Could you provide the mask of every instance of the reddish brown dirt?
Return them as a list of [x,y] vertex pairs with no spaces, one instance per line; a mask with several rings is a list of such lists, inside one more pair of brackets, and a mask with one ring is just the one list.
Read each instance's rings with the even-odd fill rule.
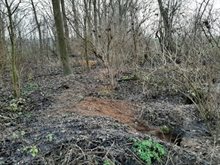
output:
[[[146,133],[157,137],[161,139],[161,140],[170,141],[170,135],[164,135],[158,127],[150,127],[147,123],[146,121],[142,121],[138,119],[138,116],[139,112],[138,107],[131,103],[131,102],[120,100],[114,100],[101,98],[91,97],[87,97],[83,99],[83,100],[76,104],[71,103],[70,105],[62,110],[62,113],[65,112],[73,112],[77,113],[81,115],[90,116],[94,116],[109,117],[116,120],[121,123],[126,125],[130,127],[130,131],[137,133],[136,132]],[[60,109],[58,113],[59,114],[61,113]],[[62,100],[63,98],[64,97],[59,98]]]
[[96,98],[92,97],[88,97],[76,105],[76,109],[78,113],[79,112],[84,115],[93,116],[101,116],[110,117],[117,120],[122,123],[127,124],[129,125],[134,123],[135,121],[135,115],[136,117],[138,112],[134,105],[130,104],[129,102],[116,100],[104,99]]
[[159,130],[156,128],[150,128],[147,124],[147,123],[139,121],[137,118],[139,112],[137,107],[134,105],[126,101],[118,100],[103,99],[99,98],[92,97],[88,97],[76,105],[76,109],[73,109],[77,112],[84,115],[89,116],[99,116],[110,117],[114,119],[115,119],[121,123],[126,124],[133,130],[131,131],[146,132],[144,133],[155,131],[157,132]]
[[153,127],[149,127],[146,122],[138,120],[137,118],[138,114],[138,108],[134,105],[126,101],[118,100],[114,100],[99,98],[91,97],[87,97],[76,105],[76,108],[72,109],[76,112],[87,116],[99,116],[110,117],[117,120],[121,123],[126,124],[130,127],[132,131],[137,132],[141,132],[150,134],[157,137],[161,139],[161,140],[170,141],[171,139],[170,135],[165,135],[161,132],[160,128]]

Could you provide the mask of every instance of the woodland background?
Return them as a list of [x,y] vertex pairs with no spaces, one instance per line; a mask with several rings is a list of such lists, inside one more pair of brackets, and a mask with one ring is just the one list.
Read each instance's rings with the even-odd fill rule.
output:
[[[206,131],[211,137],[209,148],[213,145],[218,148],[220,132],[220,112],[219,108],[220,80],[220,10],[216,5],[218,1],[206,0],[199,1],[181,0],[60,0],[35,0],[0,0],[0,87],[1,91],[0,118],[3,131],[7,130],[5,123],[12,119],[17,121],[19,115],[25,108],[30,109],[31,105],[26,99],[45,98],[41,93],[34,93],[32,98],[31,92],[39,90],[40,84],[48,84],[40,90],[50,91],[53,95],[69,88],[78,93],[88,91],[98,89],[100,82],[105,86],[97,95],[117,100],[126,100],[140,102],[147,102],[152,99],[172,100],[182,104],[193,104],[199,120],[205,123]],[[75,100],[67,94],[63,102],[70,103],[67,98]],[[121,99],[113,98],[112,92],[122,97]],[[44,109],[43,100],[36,100],[42,104],[40,110]],[[121,90],[124,82],[127,83],[124,92]],[[151,99],[139,99],[140,95]],[[2,153],[8,147],[0,147]],[[139,124],[146,119],[140,118],[138,122]],[[84,82],[88,88],[81,87]],[[91,104],[98,100],[89,100]],[[107,105],[116,104],[107,101]],[[100,76],[97,80],[93,80],[97,75]],[[73,85],[73,81],[80,82]],[[164,116],[157,120],[164,120]],[[137,91],[131,94],[137,87]],[[142,110],[142,116],[146,111]],[[58,85],[52,84],[63,82]]]

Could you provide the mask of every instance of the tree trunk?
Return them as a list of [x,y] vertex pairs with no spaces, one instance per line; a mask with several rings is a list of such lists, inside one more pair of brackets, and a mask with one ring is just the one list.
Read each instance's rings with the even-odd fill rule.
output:
[[71,69],[69,63],[69,59],[67,53],[67,49],[65,37],[63,23],[62,16],[60,8],[60,0],[52,0],[53,9],[54,15],[55,24],[57,33],[59,49],[61,61],[62,62],[64,75],[72,74],[71,73]]
[[162,16],[164,28],[164,34],[163,38],[164,40],[164,44],[166,51],[167,51],[171,53],[175,52],[174,41],[173,42],[172,31],[172,23],[170,19],[169,18],[168,11],[169,13],[168,9],[169,10],[168,8],[164,7],[162,0],[158,0],[158,3],[161,16]]
[[32,10],[33,8],[34,17],[36,24],[38,32],[39,38],[40,50],[44,49],[43,48],[42,35],[41,29],[41,25],[38,19],[37,13],[33,0],[31,0]]
[[121,28],[122,20],[122,7],[121,0],[118,0],[118,19],[119,23],[118,21],[119,26],[118,24],[119,28]]
[[89,66],[88,51],[88,40],[87,27],[88,13],[88,7],[87,2],[88,1],[84,0],[84,51],[85,49],[84,57],[86,61],[86,66],[88,71],[89,70]]
[[79,26],[78,15],[76,6],[75,1],[76,0],[72,0],[72,9],[74,16],[74,20],[75,30],[77,37],[81,36],[80,29],[79,31]]
[[98,31],[97,18],[97,1],[95,0],[93,0],[93,4],[94,14],[94,30],[95,42],[97,46],[98,40]]
[[133,61],[135,65],[137,62],[137,57],[138,59],[137,54],[137,37],[135,23],[135,5],[132,0],[131,7],[131,28],[133,39]]
[[[16,50],[15,33],[15,28],[13,19],[13,15],[15,11],[12,11],[11,6],[8,2],[9,1],[5,0],[5,4],[7,9],[7,14],[9,21],[8,32],[9,30],[9,36],[11,44],[11,63],[12,75],[12,79],[13,85],[14,95],[16,98],[20,97],[20,84],[18,71],[16,63],[17,61],[16,54]],[[17,4],[16,9],[19,5],[21,1],[19,1],[18,6]]]
[[69,41],[69,30],[67,20],[65,7],[65,3],[64,0],[61,0],[61,4],[63,19],[64,29],[66,42],[68,53],[69,54],[71,54],[71,49],[69,43],[70,39]]
[[104,16],[104,24],[108,23],[107,22],[107,17],[108,13],[107,15],[108,9],[107,8],[107,4],[106,0],[103,0],[103,6],[104,10],[103,8]]
[[101,0],[98,0],[97,5],[98,5],[97,9],[98,19],[99,20],[98,23],[98,28],[100,32],[101,30],[102,21],[101,14]]
[[92,1],[90,0],[88,0],[87,12],[87,16],[88,30],[88,34],[90,41],[92,38],[92,18],[91,14],[92,10]]
[[[0,83],[2,82],[3,84],[3,77],[4,69],[6,65],[6,61],[5,46],[5,34],[4,23],[2,15],[2,14],[0,11],[0,75],[1,73],[0,77],[1,75],[0,79]],[[1,11],[1,6],[0,5],[0,9]]]
[[[5,24],[3,19],[3,15],[0,11],[0,38],[3,40],[1,41],[5,41]],[[0,5],[0,9],[1,11],[2,6],[1,8],[1,3]]]

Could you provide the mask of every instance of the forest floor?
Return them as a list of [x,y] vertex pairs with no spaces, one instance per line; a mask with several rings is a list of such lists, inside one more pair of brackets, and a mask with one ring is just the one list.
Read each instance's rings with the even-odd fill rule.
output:
[[[5,80],[7,85],[0,87],[0,164],[57,164],[90,165],[94,164],[107,165],[137,165],[146,164],[134,151],[132,147],[133,139],[151,139],[165,146],[167,153],[160,161],[153,161],[153,164],[183,165],[215,165],[220,164],[220,146],[215,143],[205,123],[200,117],[195,105],[191,104],[186,104],[186,98],[176,92],[176,94],[166,91],[161,92],[150,90],[143,92],[143,84],[137,79],[126,80],[122,76],[129,76],[130,72],[122,73],[118,76],[117,87],[112,88],[106,76],[106,70],[100,67],[91,70],[86,72],[76,68],[72,75],[64,77],[59,69],[55,67],[52,69],[43,69],[43,71],[34,73],[30,80],[23,83],[23,99],[17,100],[12,99],[9,87],[9,79]],[[161,134],[161,127],[166,126],[172,126],[174,131],[168,134]]]

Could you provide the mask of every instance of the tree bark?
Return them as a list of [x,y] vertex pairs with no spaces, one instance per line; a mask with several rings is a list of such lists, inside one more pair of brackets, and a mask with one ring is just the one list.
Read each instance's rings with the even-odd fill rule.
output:
[[[2,77],[6,63],[5,47],[5,34],[4,23],[2,13],[0,12],[0,75],[1,73],[0,83],[2,82],[3,84],[3,75]],[[0,6],[0,10],[1,10],[1,4]]]
[[102,22],[101,13],[101,0],[98,0],[97,5],[98,5],[97,9],[98,19],[98,28],[100,32],[101,29]]
[[69,55],[71,53],[71,49],[69,43],[70,40],[69,39],[70,35],[69,37],[69,30],[68,26],[66,13],[65,4],[64,0],[61,0],[61,4],[63,19],[64,29],[66,42],[68,53]]
[[98,40],[98,26],[97,21],[98,23],[97,18],[97,1],[95,0],[93,0],[93,4],[94,14],[94,30],[95,42],[97,46]]
[[76,35],[77,37],[81,36],[80,29],[79,31],[79,26],[78,15],[76,6],[75,1],[76,0],[72,0],[72,9],[74,16],[74,22]]
[[38,18],[36,8],[34,3],[33,0],[31,0],[32,10],[33,8],[34,17],[36,24],[38,32],[39,38],[40,50],[44,49],[43,48],[42,35],[41,29],[41,25]]
[[59,49],[60,56],[63,67],[63,71],[64,75],[66,75],[71,74],[71,69],[69,63],[69,59],[67,53],[67,49],[65,37],[63,23],[62,16],[60,8],[60,0],[52,0],[53,9],[54,15],[55,24],[56,28],[58,41]]
[[91,14],[92,10],[92,1],[90,0],[88,0],[87,12],[87,16],[88,30],[88,34],[90,41],[92,38],[92,18]]
[[17,9],[19,5],[21,2],[21,0],[19,1],[14,10],[11,9],[12,3],[9,4],[7,0],[5,0],[5,4],[7,9],[7,14],[9,22],[8,31],[9,31],[9,35],[11,46],[11,59],[12,75],[12,79],[13,85],[14,95],[16,98],[20,97],[20,83],[18,71],[16,63],[17,63],[16,52],[16,46],[15,37],[16,39],[15,32],[15,27],[13,19],[13,15]]
[[84,57],[86,61],[86,66],[88,71],[89,69],[89,65],[88,50],[88,35],[87,30],[88,16],[88,5],[86,0],[84,0],[84,48],[85,52],[84,53]]
[[137,57],[138,59],[137,54],[137,37],[135,23],[135,13],[136,15],[135,10],[135,5],[133,1],[133,0],[131,2],[131,28],[133,39],[133,61],[135,65],[137,62]]
[[158,0],[158,3],[161,16],[163,21],[164,29],[164,34],[163,38],[164,44],[166,51],[170,52],[171,53],[175,52],[174,44],[172,34],[172,22],[169,17],[168,11],[169,9],[163,6],[165,5],[163,4],[162,0]]

